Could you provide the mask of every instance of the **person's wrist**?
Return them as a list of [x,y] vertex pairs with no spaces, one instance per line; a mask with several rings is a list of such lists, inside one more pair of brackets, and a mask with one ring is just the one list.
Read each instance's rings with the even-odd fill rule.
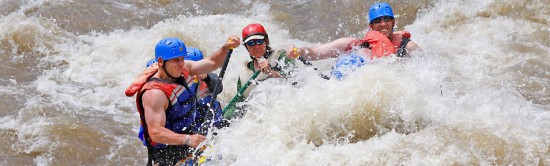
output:
[[266,69],[261,70],[264,72],[262,73],[264,73],[268,75],[269,75],[273,72],[271,70],[266,68]]
[[207,75],[206,77],[202,79],[203,81],[208,82],[210,81],[210,77]]
[[309,57],[310,55],[310,53],[311,49],[305,48],[301,48],[303,56]]
[[184,145],[189,145],[189,135],[185,135],[185,140]]

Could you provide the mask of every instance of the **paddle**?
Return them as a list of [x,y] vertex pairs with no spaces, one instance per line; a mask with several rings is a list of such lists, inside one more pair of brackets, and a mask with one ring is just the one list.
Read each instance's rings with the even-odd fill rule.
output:
[[[198,134],[205,135],[206,137],[208,130],[212,124],[213,117],[212,112],[216,111],[215,105],[214,105],[216,100],[217,94],[213,93],[213,95],[209,104],[209,108],[206,112],[205,119],[206,117],[205,123],[206,125],[201,126],[198,132]],[[217,81],[215,86],[214,87],[214,92],[216,92],[218,88],[218,84],[222,83],[223,78],[229,62],[233,50],[234,49],[230,48],[226,55],[224,62]],[[196,148],[194,152],[189,155],[185,160],[186,162],[189,161],[192,163],[194,161],[199,161],[202,153],[206,147],[206,145],[204,145],[200,148]]]
[[[314,66],[310,62],[306,60],[302,57],[299,55],[297,55],[299,60],[305,65],[307,66],[311,66],[315,71],[318,71],[318,68]],[[330,77],[325,75],[321,73],[318,74],[324,79],[329,80],[330,80]],[[296,52],[297,52],[297,48],[294,48],[293,51]]]
[[[212,112],[214,112],[216,108],[215,107],[215,102],[218,94],[214,93],[208,106],[210,107],[206,113],[205,119],[206,118],[207,120],[205,121],[209,123],[208,124],[205,128],[204,126],[200,129],[199,133],[203,135],[206,135],[207,132],[209,127],[211,124],[210,120],[212,120],[213,119]],[[231,47],[228,51],[218,78],[218,82],[217,80],[215,87],[214,85],[214,91],[212,92],[216,92],[219,86],[217,85],[221,83],[222,83],[223,78],[229,62],[233,50]]]
[[252,82],[260,73],[260,71],[256,71],[249,79],[245,84],[244,86],[239,89],[237,93],[226,106],[222,111],[222,113],[225,119],[229,119],[233,117],[234,112],[236,109],[235,103],[236,104],[238,100],[246,90]]

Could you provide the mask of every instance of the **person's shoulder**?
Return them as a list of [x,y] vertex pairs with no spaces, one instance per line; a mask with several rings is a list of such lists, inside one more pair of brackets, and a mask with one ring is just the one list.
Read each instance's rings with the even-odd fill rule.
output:
[[[169,100],[167,96],[164,93],[164,92],[159,89],[151,89],[146,91],[145,91],[142,96],[141,100],[144,108],[147,108],[143,111],[151,110],[154,112],[160,113],[161,112],[165,109],[166,109],[169,104]],[[146,109],[149,108],[151,109]]]
[[167,101],[166,95],[165,94],[162,90],[158,89],[150,89],[143,92],[142,98],[143,102],[148,102],[146,101],[153,102],[162,102],[166,100]]
[[143,91],[143,95],[164,95],[164,92],[160,89],[147,89],[144,93]]
[[401,31],[397,31],[392,34],[394,35],[398,35],[403,37],[404,38],[411,38],[411,36],[410,32],[406,31],[407,30],[403,30]]

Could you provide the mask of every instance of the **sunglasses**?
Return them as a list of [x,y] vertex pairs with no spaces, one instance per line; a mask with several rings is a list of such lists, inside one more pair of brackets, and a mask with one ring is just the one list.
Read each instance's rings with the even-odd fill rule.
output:
[[379,24],[377,23],[381,23],[382,19],[384,22],[390,22],[393,18],[389,16],[382,16],[384,17],[380,17],[373,20],[372,23]]
[[245,44],[249,46],[260,45],[264,43],[266,41],[261,39],[259,40],[251,40],[245,43]]

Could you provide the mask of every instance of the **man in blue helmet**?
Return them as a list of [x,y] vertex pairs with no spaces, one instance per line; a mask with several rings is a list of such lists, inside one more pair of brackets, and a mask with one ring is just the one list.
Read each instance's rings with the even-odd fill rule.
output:
[[[201,115],[205,115],[204,111],[206,111],[209,109],[207,105],[211,101],[212,95],[216,95],[220,93],[223,89],[223,84],[220,82],[219,84],[219,76],[216,74],[211,72],[206,74],[200,74],[198,77],[198,86],[196,91],[196,95],[199,100],[199,106],[201,113]],[[190,47],[186,47],[187,53],[183,60],[199,61],[204,58],[202,52],[198,48]],[[228,126],[228,122],[226,120],[222,119],[223,117],[220,106],[216,107],[216,113],[214,119],[214,126],[219,128]],[[140,125],[140,130],[138,136],[141,140],[146,147],[148,143],[145,141],[144,136],[143,126]],[[156,61],[154,58],[147,61],[146,68],[152,65],[156,65]],[[218,86],[215,93],[213,92],[216,85]],[[216,100],[216,105],[221,105]],[[200,119],[202,121],[204,121],[204,118]]]
[[148,150],[148,165],[174,165],[179,162],[186,159],[201,142],[205,140],[205,136],[197,134],[200,127],[196,118],[198,115],[197,107],[199,104],[196,94],[197,87],[199,86],[194,75],[204,74],[215,70],[223,64],[227,52],[231,49],[239,46],[240,42],[238,36],[230,36],[227,42],[219,49],[210,56],[199,61],[185,61],[184,58],[187,54],[186,47],[183,41],[177,38],[166,38],[157,43],[155,50],[155,58],[158,62],[147,68],[125,91],[127,96],[132,96],[137,92],[136,103],[141,119],[141,123],[144,129],[144,138],[146,142]]
[[316,60],[336,57],[343,53],[347,53],[353,50],[369,55],[371,59],[376,58],[385,57],[391,55],[395,55],[399,57],[407,57],[412,52],[419,50],[419,46],[414,42],[410,40],[410,33],[404,31],[394,32],[395,22],[395,18],[392,9],[388,3],[382,2],[372,5],[369,9],[369,30],[364,39],[358,39],[351,37],[340,38],[334,41],[311,48],[309,47],[296,48],[295,46],[291,45],[287,50],[289,57],[293,58],[302,55],[303,58],[307,60]]
[[[206,84],[208,88],[208,92],[216,95],[222,92],[223,90],[223,84],[219,83],[217,83],[219,80],[219,76],[216,74],[211,72],[206,74],[201,74],[198,76],[200,80],[203,80]],[[203,53],[198,48],[190,47],[186,47],[187,53],[183,60],[198,61],[199,61],[203,59]],[[153,65],[157,61],[155,59],[151,59],[147,62],[146,67]],[[218,87],[215,93],[214,90],[214,86],[217,85]],[[201,93],[203,92],[199,92],[199,96],[203,95]]]

